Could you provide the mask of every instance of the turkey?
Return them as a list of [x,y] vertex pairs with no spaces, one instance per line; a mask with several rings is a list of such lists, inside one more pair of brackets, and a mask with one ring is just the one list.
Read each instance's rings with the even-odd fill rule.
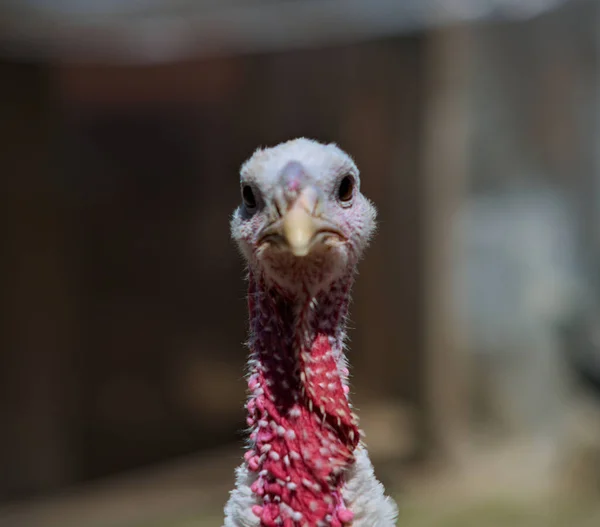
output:
[[375,228],[376,209],[360,191],[359,171],[351,158],[337,146],[300,138],[270,148],[257,150],[241,169],[241,203],[231,219],[231,233],[248,265],[249,348],[247,418],[249,440],[243,463],[236,469],[236,484],[225,507],[224,527],[392,527],[396,524],[397,507],[376,478],[358,427],[358,421],[349,401],[348,368],[344,352],[345,326],[351,289],[357,264]]

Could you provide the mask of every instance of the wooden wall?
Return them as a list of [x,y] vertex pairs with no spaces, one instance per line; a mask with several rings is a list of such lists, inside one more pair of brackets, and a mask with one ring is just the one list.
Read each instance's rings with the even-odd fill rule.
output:
[[[256,147],[303,135],[337,142],[354,156],[363,174],[365,193],[375,201],[380,213],[380,231],[361,268],[352,311],[352,359],[358,406],[374,401],[420,401],[420,228],[417,179],[421,104],[421,38],[414,37],[344,47],[141,68],[64,66],[55,68],[50,79],[28,79],[44,94],[55,89],[60,99],[44,102],[53,117],[18,110],[32,127],[53,123],[52,141],[22,143],[24,157],[37,160],[40,151],[56,156],[56,169],[51,174],[37,166],[43,183],[20,187],[23,200],[37,199],[33,209],[18,209],[4,223],[15,242],[7,247],[9,266],[1,278],[12,286],[6,300],[7,344],[0,352],[2,362],[20,357],[21,370],[0,370],[0,387],[15,386],[6,400],[7,415],[46,418],[46,429],[22,429],[20,421],[9,421],[6,436],[16,438],[2,450],[15,475],[21,471],[23,482],[8,474],[0,483],[0,498],[12,488],[29,493],[115,472],[233,440],[243,425],[245,311],[243,266],[228,236],[228,217],[238,201],[237,169]],[[32,451],[60,466],[43,485],[23,470]],[[32,385],[48,387],[35,407],[14,396],[18,390],[34,394]],[[38,450],[47,435],[55,450]],[[43,298],[44,314],[33,315],[35,304]],[[45,359],[25,358],[26,349],[33,349]],[[2,171],[16,171],[15,164],[3,164]],[[42,96],[23,91],[23,100]],[[41,402],[60,410],[56,417]],[[12,455],[19,443],[23,456]],[[53,223],[43,213],[52,210]]]
[[52,70],[36,64],[0,64],[0,214],[1,255],[0,260],[0,410],[1,423],[0,444],[0,497],[25,494],[65,483],[72,477],[73,431],[76,426],[73,404],[77,396],[73,386],[72,363],[78,320],[74,309],[71,270],[74,263],[69,237],[71,219],[56,180],[58,161],[55,139],[61,120],[56,108],[56,94],[52,89]]

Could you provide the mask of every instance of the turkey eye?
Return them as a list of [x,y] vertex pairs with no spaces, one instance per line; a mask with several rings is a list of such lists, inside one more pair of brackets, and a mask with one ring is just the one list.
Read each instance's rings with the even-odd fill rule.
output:
[[247,208],[252,209],[256,207],[256,199],[254,193],[252,189],[249,185],[245,185],[242,190],[242,197],[245,204]]
[[351,200],[353,196],[354,185],[354,181],[351,176],[347,175],[341,180],[340,185],[338,189],[338,196],[339,200],[343,202],[347,202]]

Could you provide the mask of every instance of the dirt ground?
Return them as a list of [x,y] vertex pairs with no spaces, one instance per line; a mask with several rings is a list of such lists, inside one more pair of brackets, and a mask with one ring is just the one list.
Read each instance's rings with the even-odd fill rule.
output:
[[[600,505],[589,503],[563,503],[550,505],[541,503],[519,503],[499,500],[440,507],[423,504],[409,503],[401,503],[401,511],[398,523],[398,527],[598,527],[600,523]],[[130,526],[133,527],[220,527],[222,519],[221,508],[215,508],[213,512],[153,523],[146,523]]]
[[[469,456],[470,464],[462,468],[447,466],[425,469],[421,466],[412,469],[388,463],[375,463],[379,476],[391,495],[395,496],[400,508],[398,527],[600,527],[600,499],[596,492],[585,492],[574,486],[570,492],[550,492],[548,486],[543,484],[546,462],[540,445],[524,445],[498,451],[494,456]],[[160,468],[153,468],[119,479],[112,479],[39,501],[0,507],[0,527],[222,527],[223,508],[233,481],[233,469],[241,459],[238,449],[224,451],[188,458]]]

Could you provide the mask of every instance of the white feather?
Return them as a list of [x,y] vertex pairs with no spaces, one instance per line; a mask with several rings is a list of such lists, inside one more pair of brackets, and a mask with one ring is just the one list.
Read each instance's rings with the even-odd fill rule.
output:
[[256,479],[256,473],[249,471],[245,463],[242,463],[236,470],[236,484],[234,490],[230,492],[230,497],[225,507],[225,514],[224,527],[260,527],[260,519],[252,512],[252,507],[259,504],[257,498],[251,490],[251,485]]
[[396,502],[384,494],[384,487],[375,476],[373,467],[365,447],[359,444],[355,452],[356,460],[347,475],[345,484],[341,491],[346,507],[355,514],[351,527],[395,527],[398,512]]

